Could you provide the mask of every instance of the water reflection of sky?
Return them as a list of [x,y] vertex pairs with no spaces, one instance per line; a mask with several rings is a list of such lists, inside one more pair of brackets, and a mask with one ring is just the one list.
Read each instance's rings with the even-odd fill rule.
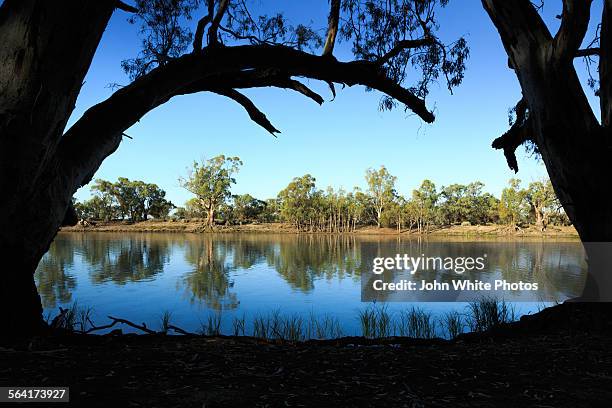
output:
[[[56,313],[57,308],[78,301],[80,305],[93,307],[95,322],[106,323],[106,315],[118,316],[156,328],[163,311],[171,311],[175,325],[195,331],[210,313],[221,311],[225,329],[229,332],[234,315],[252,317],[278,310],[284,315],[328,314],[336,317],[342,324],[345,334],[359,334],[357,312],[366,306],[361,302],[361,274],[371,268],[373,256],[391,256],[396,253],[460,256],[488,253],[488,276],[502,276],[509,279],[528,277],[541,283],[551,295],[559,300],[579,294],[584,277],[583,253],[579,242],[533,241],[491,242],[430,241],[399,240],[392,238],[316,235],[168,234],[60,233],[39,266],[35,276],[46,313]],[[465,304],[437,302],[418,304],[437,315],[450,310],[464,311]],[[529,313],[541,306],[538,302],[517,303],[517,313]],[[391,313],[408,308],[413,304],[393,302],[387,304]]]

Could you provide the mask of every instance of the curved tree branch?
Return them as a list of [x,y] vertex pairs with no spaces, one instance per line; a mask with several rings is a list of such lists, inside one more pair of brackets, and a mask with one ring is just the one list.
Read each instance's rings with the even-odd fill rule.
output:
[[117,148],[125,131],[148,112],[175,96],[204,91],[262,86],[272,86],[292,89],[302,93],[320,103],[323,99],[290,77],[302,77],[350,85],[362,85],[382,92],[404,104],[428,123],[433,122],[434,116],[426,107],[424,101],[386,76],[377,65],[366,61],[340,62],[333,58],[317,56],[285,46],[253,45],[206,48],[201,53],[185,55],[157,68],[117,91],[105,101],[89,109],[65,134],[60,145],[59,153],[62,171],[72,182],[66,187],[75,189],[89,181],[103,160]]
[[323,97],[313,91],[302,83],[298,81],[289,78],[285,81],[279,81],[277,85],[273,85],[275,86],[294,90],[313,100],[320,105],[322,105],[324,101]]
[[391,50],[381,57],[375,62],[380,65],[381,65],[387,62],[396,56],[402,51],[406,49],[412,49],[425,47],[437,43],[433,37],[425,37],[420,39],[410,40],[406,40],[398,41]]
[[259,110],[249,98],[234,89],[211,89],[211,91],[217,94],[225,96],[235,101],[245,108],[251,119],[265,129],[274,136],[276,137],[276,133],[281,133],[278,129],[273,126],[264,113]]

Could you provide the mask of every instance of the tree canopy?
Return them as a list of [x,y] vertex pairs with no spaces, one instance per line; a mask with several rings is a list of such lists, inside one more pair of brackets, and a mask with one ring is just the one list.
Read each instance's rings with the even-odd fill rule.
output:
[[75,208],[80,219],[95,219],[108,221],[115,219],[126,219],[132,221],[146,221],[150,216],[154,218],[166,218],[174,207],[171,202],[165,199],[166,192],[155,184],[138,181],[132,181],[124,177],[119,177],[115,183],[97,178],[92,187],[95,196],[82,203],[77,203]]
[[234,176],[238,171],[243,162],[237,157],[227,157],[223,155],[219,155],[208,160],[201,164],[194,161],[193,166],[189,171],[187,177],[179,179],[180,185],[195,195],[207,215],[207,222],[209,226],[213,227],[215,218],[215,212],[224,201],[231,196],[231,185],[236,183]]

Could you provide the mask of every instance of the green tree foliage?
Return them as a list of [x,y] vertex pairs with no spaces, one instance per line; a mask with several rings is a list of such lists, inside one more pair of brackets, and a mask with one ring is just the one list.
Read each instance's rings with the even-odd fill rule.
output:
[[314,198],[319,194],[316,190],[315,184],[316,180],[309,173],[301,177],[294,178],[285,189],[278,194],[278,198],[281,204],[280,209],[280,213],[282,218],[294,224],[298,230],[309,227],[312,229],[313,219],[316,199]]
[[520,188],[520,180],[515,178],[509,179],[508,186],[502,192],[499,207],[499,212],[500,220],[513,226],[516,226],[526,219],[525,202],[526,192]]
[[[452,184],[438,189],[432,181],[426,180],[406,198],[395,191],[396,179],[383,166],[378,170],[368,169],[366,173],[368,188],[365,192],[356,187],[351,191],[329,187],[323,190],[317,188],[315,178],[309,174],[294,178],[276,197],[263,201],[249,194],[230,195],[230,187],[235,181],[233,177],[241,164],[240,159],[218,156],[202,165],[195,163],[189,178],[181,182],[201,195],[188,200],[183,207],[177,208],[174,217],[181,219],[210,219],[210,207],[214,208],[213,219],[226,224],[264,223],[281,222],[293,224],[298,231],[319,232],[353,232],[359,227],[372,226],[395,228],[399,232],[412,229],[425,234],[433,227],[462,224],[481,225],[501,222],[516,226],[522,223],[535,224],[543,230],[550,224],[571,225],[555,195],[549,180],[542,180],[531,183],[523,190],[519,179],[511,179],[499,199],[484,191],[484,184],[479,181],[466,184]],[[74,204],[78,214],[83,219],[126,219],[137,220],[166,217],[173,206],[165,198],[165,193],[155,185],[120,177],[116,183],[97,179],[93,186],[94,196],[88,201]]]
[[435,223],[438,215],[438,208],[436,205],[439,199],[439,193],[437,192],[435,184],[432,181],[425,179],[419,188],[413,191],[412,196],[412,200],[413,204],[409,210],[419,232],[423,232],[428,230],[429,226]]
[[114,219],[127,219],[131,221],[143,221],[152,218],[165,218],[175,206],[165,198],[166,193],[158,185],[136,180],[132,181],[121,176],[115,183],[105,180],[97,179],[91,188],[94,193],[94,197],[82,203],[75,203],[75,209],[79,218],[84,219],[95,219],[108,221]]
[[271,198],[264,201],[265,202],[265,206],[262,211],[259,215],[257,220],[260,222],[269,223],[275,222],[279,221],[280,217],[280,203],[278,198]]
[[99,194],[100,195],[95,195],[90,199],[83,202],[76,202],[74,205],[75,210],[79,219],[90,220],[98,220],[109,221],[118,218],[118,213],[116,208],[112,203],[107,203],[103,195]]
[[265,210],[267,205],[266,202],[255,198],[249,194],[245,194],[241,195],[233,195],[233,214],[234,220],[240,224],[257,221]]
[[368,193],[371,197],[376,219],[376,224],[380,229],[383,213],[394,200],[396,196],[395,185],[397,178],[391,175],[385,167],[381,166],[379,170],[367,169],[365,177],[368,188]]
[[439,206],[441,222],[448,225],[457,224],[465,222],[472,224],[484,224],[497,221],[498,200],[490,194],[483,192],[484,186],[482,182],[477,181],[466,185],[458,184],[453,184],[446,187],[442,187],[440,194],[441,202]]
[[210,159],[203,163],[194,162],[186,178],[180,178],[179,181],[182,187],[193,193],[206,213],[207,223],[209,227],[213,227],[215,220],[215,213],[219,208],[231,195],[231,185],[236,183],[234,176],[239,170],[243,162],[237,157],[227,157],[223,155],[219,155]]
[[525,198],[530,208],[530,215],[535,218],[535,225],[543,231],[547,228],[551,215],[558,213],[561,207],[555,193],[551,182],[547,179],[530,183],[525,193]]

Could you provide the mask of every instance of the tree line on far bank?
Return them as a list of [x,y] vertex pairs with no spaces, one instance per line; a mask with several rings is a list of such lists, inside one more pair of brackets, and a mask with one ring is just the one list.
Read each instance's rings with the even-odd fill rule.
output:
[[426,180],[406,198],[397,192],[397,180],[383,165],[378,169],[367,169],[365,174],[366,190],[356,187],[351,191],[329,187],[324,190],[317,188],[315,178],[309,174],[294,178],[275,198],[261,200],[249,194],[235,195],[230,192],[242,162],[239,158],[220,155],[201,163],[194,162],[187,175],[179,179],[180,185],[195,195],[182,206],[177,207],[165,198],[165,192],[156,185],[120,178],[115,183],[97,179],[92,188],[94,195],[90,200],[75,204],[78,216],[83,219],[110,221],[117,219],[139,221],[155,218],[189,219],[203,218],[211,229],[215,224],[234,225],[252,223],[287,222],[300,231],[315,232],[351,232],[361,227],[374,226],[426,232],[436,227],[454,225],[470,225],[503,224],[515,227],[532,223],[544,231],[548,225],[570,225],[569,220],[563,211],[549,180],[533,181],[524,189],[518,179],[511,179],[499,198],[484,191],[484,183],[477,181],[467,184],[453,184],[438,188],[431,180]]
[[75,210],[79,219],[108,221],[115,220],[144,221],[150,218],[167,218],[175,205],[165,198],[166,192],[155,184],[129,180],[128,178],[120,177],[115,183],[97,178],[91,187],[94,196],[87,201],[74,203]]

